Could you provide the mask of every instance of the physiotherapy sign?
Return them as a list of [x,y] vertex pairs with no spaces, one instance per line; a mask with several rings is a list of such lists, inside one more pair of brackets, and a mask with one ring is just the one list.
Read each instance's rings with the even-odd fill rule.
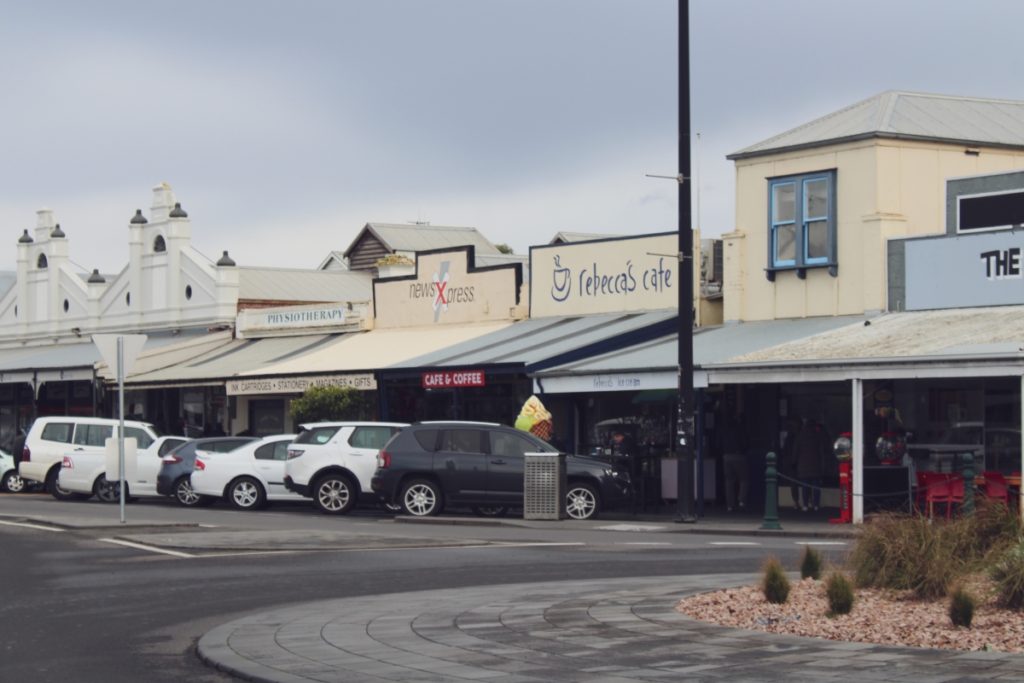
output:
[[678,304],[678,239],[676,233],[661,234],[544,246],[531,248],[531,316],[573,315],[671,308]]

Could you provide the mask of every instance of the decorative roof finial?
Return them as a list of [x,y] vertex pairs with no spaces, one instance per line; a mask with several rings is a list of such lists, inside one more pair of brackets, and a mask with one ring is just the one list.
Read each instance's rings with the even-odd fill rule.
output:
[[99,273],[98,269],[94,269],[92,273],[88,279],[88,283],[105,283],[106,281],[104,277]]
[[144,224],[148,223],[147,219],[142,215],[141,209],[137,209],[135,214],[129,223],[133,224]]
[[169,212],[169,217],[174,218],[187,218],[188,214],[181,208],[180,202],[176,202],[173,209]]
[[54,229],[51,233],[51,238],[65,238],[66,236],[62,230],[59,223],[57,223]]
[[29,234],[28,230],[26,228],[21,236],[17,242],[25,244],[34,242],[33,238]]
[[217,261],[216,265],[219,267],[232,267],[237,265],[234,260],[229,257],[227,249],[223,251],[223,256]]

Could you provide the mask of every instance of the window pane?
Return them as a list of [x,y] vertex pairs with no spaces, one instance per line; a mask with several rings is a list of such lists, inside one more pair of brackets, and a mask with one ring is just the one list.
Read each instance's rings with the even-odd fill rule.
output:
[[443,438],[443,445],[442,450],[453,452],[476,453],[481,453],[481,432],[476,430],[445,430]]
[[135,438],[137,442],[137,447],[139,450],[150,447],[154,440],[148,433],[138,427],[125,426],[125,438]]
[[779,226],[775,230],[775,262],[794,261],[796,256],[796,231],[794,225]]
[[319,427],[302,431],[293,442],[299,444],[312,444],[321,445],[327,443],[340,428],[333,426],[331,427]]
[[773,211],[773,223],[785,222],[795,220],[795,183],[785,183],[774,185],[772,189],[773,193],[772,203]]
[[435,452],[437,448],[436,444],[437,440],[438,430],[432,429],[427,429],[423,430],[418,430],[414,432],[415,439],[424,450],[430,452]]
[[828,258],[829,254],[828,247],[828,230],[827,221],[821,220],[807,223],[806,246],[808,259],[823,259]]
[[74,426],[70,423],[49,423],[44,426],[41,439],[49,441],[64,443],[70,443]]
[[357,427],[353,433],[349,440],[349,444],[356,448],[381,449],[392,435],[392,429],[389,427]]
[[819,219],[825,219],[828,215],[828,184],[826,179],[821,179],[809,180],[804,182],[804,220]]
[[517,435],[499,432],[491,432],[491,452],[493,455],[506,456],[522,456],[527,452],[534,452],[535,450],[531,443]]
[[257,448],[254,455],[256,459],[267,460],[273,460],[275,455],[275,450],[276,444],[265,444]]

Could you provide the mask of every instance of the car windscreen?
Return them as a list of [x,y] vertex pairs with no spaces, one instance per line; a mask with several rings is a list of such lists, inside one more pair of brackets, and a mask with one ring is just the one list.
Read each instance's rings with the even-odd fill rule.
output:
[[302,444],[321,445],[330,441],[340,428],[337,426],[320,426],[302,430],[293,442],[295,444]]

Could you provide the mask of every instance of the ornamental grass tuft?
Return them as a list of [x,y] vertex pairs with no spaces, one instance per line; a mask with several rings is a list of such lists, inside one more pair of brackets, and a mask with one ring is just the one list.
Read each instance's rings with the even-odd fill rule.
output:
[[787,601],[791,588],[789,580],[781,563],[776,557],[769,557],[766,561],[763,568],[764,575],[762,583],[762,589],[766,599],[771,603],[776,604],[783,604]]

